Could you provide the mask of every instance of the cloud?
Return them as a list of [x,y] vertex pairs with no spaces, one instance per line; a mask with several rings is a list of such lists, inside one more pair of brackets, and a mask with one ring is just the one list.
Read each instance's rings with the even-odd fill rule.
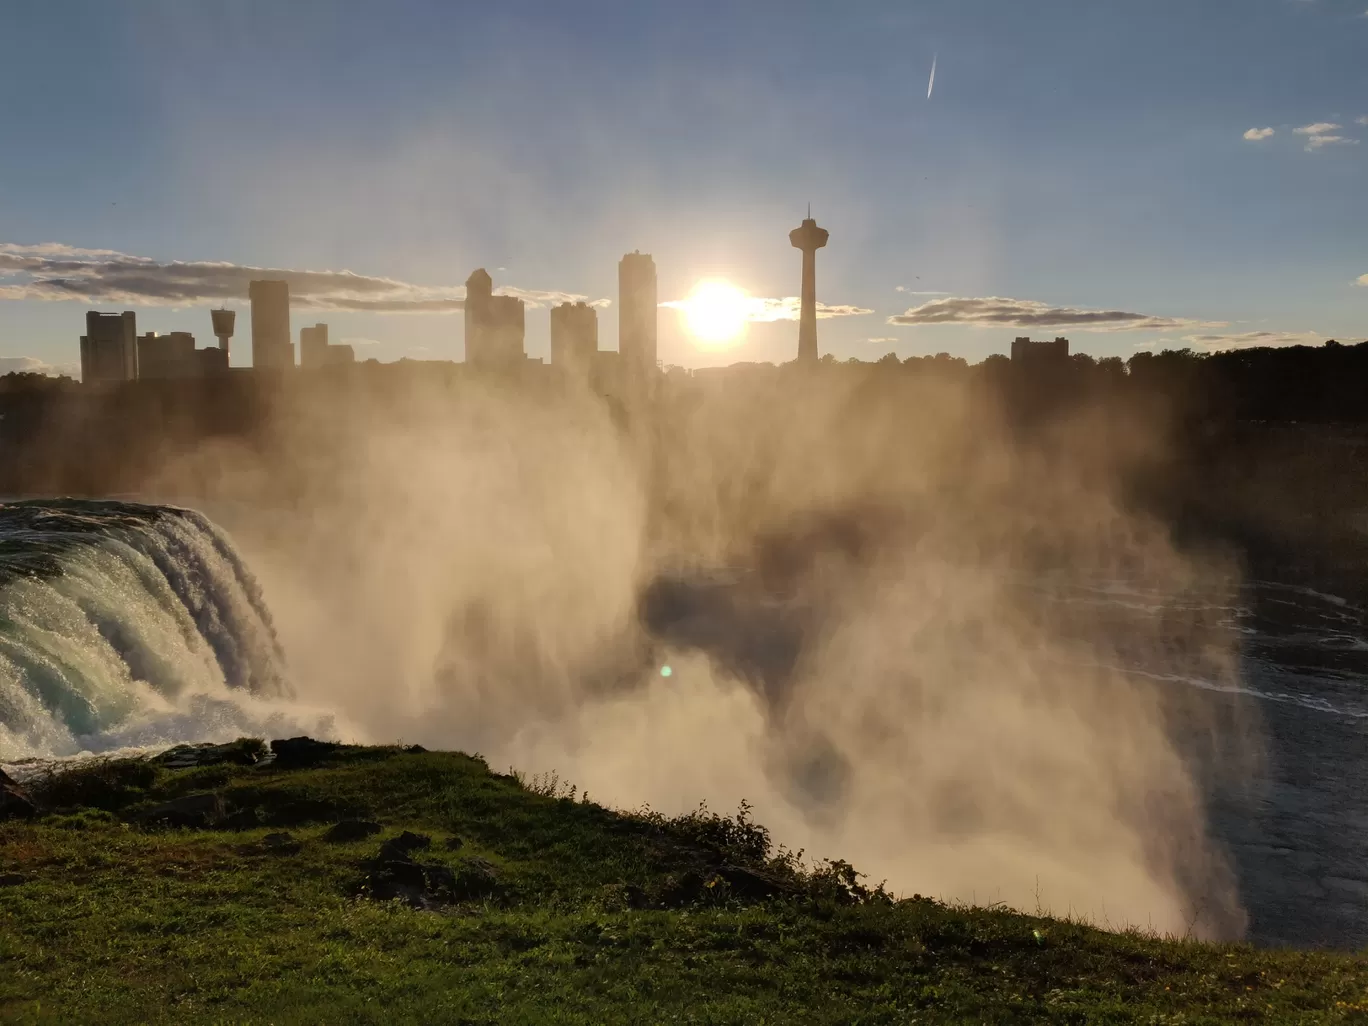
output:
[[[394,313],[451,313],[463,309],[463,286],[425,286],[347,271],[286,269],[208,261],[160,261],[110,250],[83,249],[56,243],[29,245],[0,243],[0,299],[53,301],[152,306],[184,306],[247,299],[249,281],[261,278],[288,281],[293,305],[303,308]],[[519,297],[533,307],[587,298],[569,293],[502,287],[495,292]]]
[[1342,144],[1357,144],[1358,140],[1351,139],[1336,133],[1343,127],[1338,123],[1318,122],[1293,129],[1294,133],[1306,137],[1306,151],[1313,151],[1329,145]]
[[1200,348],[1212,351],[1264,347],[1279,347],[1299,345],[1320,345],[1325,337],[1315,331],[1289,332],[1269,331],[1265,330],[1230,334],[1198,334],[1185,336],[1183,340]]
[[1368,274],[1365,274],[1358,277],[1355,283],[1360,286],[1368,287]]
[[[745,320],[754,323],[765,323],[779,321],[797,321],[801,313],[801,297],[768,298],[747,296],[745,300]],[[816,306],[816,316],[820,319],[871,314],[874,310],[851,305],[831,305],[818,302]],[[687,309],[692,302],[691,298],[662,302],[658,306],[675,309]]]
[[1250,141],[1259,141],[1267,139],[1275,134],[1275,130],[1269,126],[1264,128],[1249,128],[1243,135],[1244,139]]
[[338,340],[340,344],[356,346],[364,346],[381,345],[385,344],[382,340],[360,337],[344,337]]
[[1039,328],[1072,328],[1101,331],[1166,330],[1178,328],[1213,327],[1224,326],[1224,322],[1207,322],[1114,310],[1096,310],[1051,306],[1042,302],[999,297],[953,298],[932,300],[887,319],[890,324],[909,326],[952,324],[986,327]]
[[901,340],[895,337],[873,337],[865,340],[867,343],[876,344],[885,344],[896,343]]
[[[1362,126],[1368,126],[1368,115],[1364,115],[1356,118],[1355,123]],[[1364,15],[1368,17],[1368,14]]]
[[906,286],[899,285],[894,288],[896,292],[912,295],[919,295],[923,296],[930,295],[950,295],[950,293],[943,291],[918,291]]
[[0,376],[12,373],[34,373],[52,376],[66,375],[74,377],[78,376],[78,371],[75,367],[52,365],[41,359],[29,356],[0,357]]

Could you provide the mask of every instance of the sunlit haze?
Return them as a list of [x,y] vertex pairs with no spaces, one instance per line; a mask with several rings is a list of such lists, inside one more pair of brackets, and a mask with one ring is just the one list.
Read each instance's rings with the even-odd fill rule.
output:
[[691,335],[703,348],[723,348],[737,341],[744,332],[751,307],[749,298],[743,290],[724,281],[701,281],[679,307]]

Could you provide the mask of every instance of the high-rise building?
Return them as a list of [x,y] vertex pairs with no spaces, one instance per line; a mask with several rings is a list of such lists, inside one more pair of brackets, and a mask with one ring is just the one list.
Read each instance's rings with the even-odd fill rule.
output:
[[293,367],[295,362],[290,324],[288,283],[284,281],[258,280],[249,283],[249,295],[251,303],[252,362],[255,369],[275,370]]
[[86,317],[87,333],[80,338],[81,367],[82,381],[88,384],[100,382],[134,380],[138,375],[136,317],[134,311],[126,311],[121,314],[110,314],[88,311]]
[[653,381],[657,368],[657,281],[655,263],[650,255],[635,251],[621,258],[619,266],[619,351],[622,370],[634,388]]
[[598,347],[598,322],[596,309],[581,301],[574,303],[563,303],[553,308],[550,316],[551,332],[550,336],[552,365],[584,378],[588,377],[594,364]]
[[301,368],[321,367],[327,364],[328,334],[328,325],[319,322],[312,327],[303,327],[300,332],[299,355],[299,364]]
[[522,300],[511,296],[494,296],[491,276],[481,267],[472,273],[466,283],[466,297],[464,303],[465,359],[468,365],[488,369],[507,369],[521,366],[525,360],[525,308]]
[[798,362],[815,364],[818,360],[815,288],[815,251],[825,246],[830,235],[825,229],[821,229],[811,217],[809,208],[809,216],[795,229],[790,232],[791,245],[801,250],[803,255],[802,266],[801,299],[798,353]]

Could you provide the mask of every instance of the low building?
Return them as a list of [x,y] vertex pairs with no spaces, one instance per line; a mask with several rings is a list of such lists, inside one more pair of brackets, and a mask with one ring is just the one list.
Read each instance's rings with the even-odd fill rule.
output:
[[550,321],[551,326],[550,341],[552,366],[582,378],[588,378],[592,372],[598,347],[598,322],[596,309],[583,301],[562,303],[551,310]]
[[300,334],[300,367],[306,369],[355,363],[354,351],[351,345],[330,344],[328,340],[328,324],[319,323],[311,327],[302,328]]
[[482,369],[519,370],[525,362],[525,305],[518,297],[493,295],[493,282],[487,271],[481,268],[472,273],[466,283],[466,297],[464,302],[465,358],[467,364]]
[[1034,341],[1028,337],[1016,337],[1012,343],[1011,356],[1012,361],[1018,363],[1029,361],[1067,362],[1069,355],[1069,342],[1067,338],[1057,337],[1052,341]]
[[219,346],[196,349],[194,334],[178,331],[160,335],[152,331],[137,337],[138,379],[143,380],[165,380],[204,377],[228,371],[228,352]]

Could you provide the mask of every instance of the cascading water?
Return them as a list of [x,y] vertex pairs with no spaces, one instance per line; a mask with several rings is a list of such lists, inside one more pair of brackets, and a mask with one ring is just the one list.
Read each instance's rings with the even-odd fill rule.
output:
[[295,728],[283,654],[257,584],[225,534],[201,514],[187,509],[112,501],[57,499],[0,504],[0,761],[198,740],[218,740],[250,733],[274,735]]

